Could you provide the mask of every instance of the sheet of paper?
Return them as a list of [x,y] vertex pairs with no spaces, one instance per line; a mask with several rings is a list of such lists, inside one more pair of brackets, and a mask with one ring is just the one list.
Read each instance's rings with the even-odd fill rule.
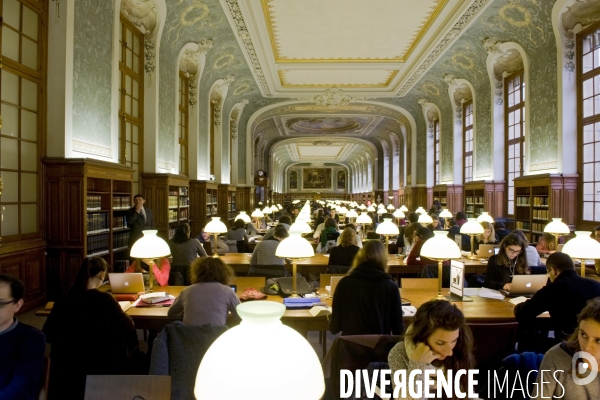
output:
[[510,303],[516,305],[524,302],[527,301],[527,298],[523,296],[518,296],[520,297],[513,298],[509,300]]
[[417,310],[415,306],[402,306],[403,315],[406,316],[414,316]]
[[505,296],[497,290],[490,289],[486,288],[481,288],[479,292],[479,297],[480,297],[503,300]]
[[480,288],[464,288],[463,291],[463,295],[471,297],[476,296],[478,295]]

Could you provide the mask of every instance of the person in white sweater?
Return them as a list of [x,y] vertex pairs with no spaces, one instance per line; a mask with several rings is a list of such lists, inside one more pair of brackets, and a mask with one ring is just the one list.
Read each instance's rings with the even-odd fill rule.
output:
[[[444,300],[433,300],[423,304],[417,311],[412,324],[407,330],[403,340],[393,347],[388,356],[388,361],[392,374],[399,370],[405,370],[407,378],[413,370],[420,370],[422,374],[416,375],[415,381],[420,380],[423,388],[423,371],[428,370],[456,371],[460,369],[472,369],[475,365],[475,359],[473,353],[473,337],[462,312],[454,305]],[[461,377],[461,388],[462,392],[467,392],[467,374]],[[437,383],[433,374],[433,384],[430,388],[430,393],[437,393]],[[407,397],[402,397],[402,390],[396,399],[414,399],[406,390]],[[427,393],[423,389],[422,394]],[[424,396],[417,399],[425,399]]]
[[[600,297],[589,301],[578,316],[578,326],[568,341],[556,345],[546,352],[540,367],[538,371],[551,371],[538,375],[536,382],[538,389],[536,393],[532,393],[531,399],[544,398],[581,399],[600,399],[600,376],[599,372],[600,358]],[[588,353],[588,358],[578,356],[574,361],[574,355],[580,351]]]

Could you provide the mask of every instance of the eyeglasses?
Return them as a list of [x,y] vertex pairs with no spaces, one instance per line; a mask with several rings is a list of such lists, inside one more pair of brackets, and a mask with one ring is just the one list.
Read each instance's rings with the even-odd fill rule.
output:
[[3,307],[15,302],[14,298],[13,300],[5,301],[4,302],[0,302],[0,308],[4,308]]
[[512,249],[508,248],[506,248],[506,251],[510,254],[519,254],[521,251],[521,249],[517,250]]

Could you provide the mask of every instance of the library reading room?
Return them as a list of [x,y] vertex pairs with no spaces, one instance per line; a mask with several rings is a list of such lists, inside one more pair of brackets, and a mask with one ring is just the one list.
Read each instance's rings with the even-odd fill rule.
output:
[[600,0],[0,0],[0,400],[215,400],[279,398],[289,400],[386,399],[600,399]]

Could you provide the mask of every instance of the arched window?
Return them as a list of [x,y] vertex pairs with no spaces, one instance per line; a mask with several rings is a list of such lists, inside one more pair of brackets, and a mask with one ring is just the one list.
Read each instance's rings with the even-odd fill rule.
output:
[[143,163],[143,108],[144,78],[144,35],[138,28],[121,14],[121,35],[120,42],[121,48],[119,64],[120,77],[119,138],[119,162],[133,168],[133,193],[139,193],[139,185],[140,167]]
[[577,61],[578,67],[577,71],[578,83],[578,127],[581,146],[579,146],[580,174],[582,181],[582,195],[583,203],[581,221],[600,222],[600,23],[596,23],[577,34]]
[[506,143],[506,173],[508,189],[508,215],[514,215],[515,197],[514,179],[523,175],[524,153],[525,129],[525,92],[524,71],[521,69],[509,75],[504,79],[505,99],[505,127],[506,133],[505,137]]
[[433,123],[434,145],[434,184],[437,185],[440,183],[440,126],[439,119],[435,119]]
[[463,103],[463,143],[464,141],[463,150],[464,167],[463,172],[463,182],[471,182],[473,179],[473,101],[470,100]]
[[179,147],[179,174],[186,176],[188,175],[188,144],[189,122],[189,79],[185,72],[179,71],[179,141],[178,139]]

